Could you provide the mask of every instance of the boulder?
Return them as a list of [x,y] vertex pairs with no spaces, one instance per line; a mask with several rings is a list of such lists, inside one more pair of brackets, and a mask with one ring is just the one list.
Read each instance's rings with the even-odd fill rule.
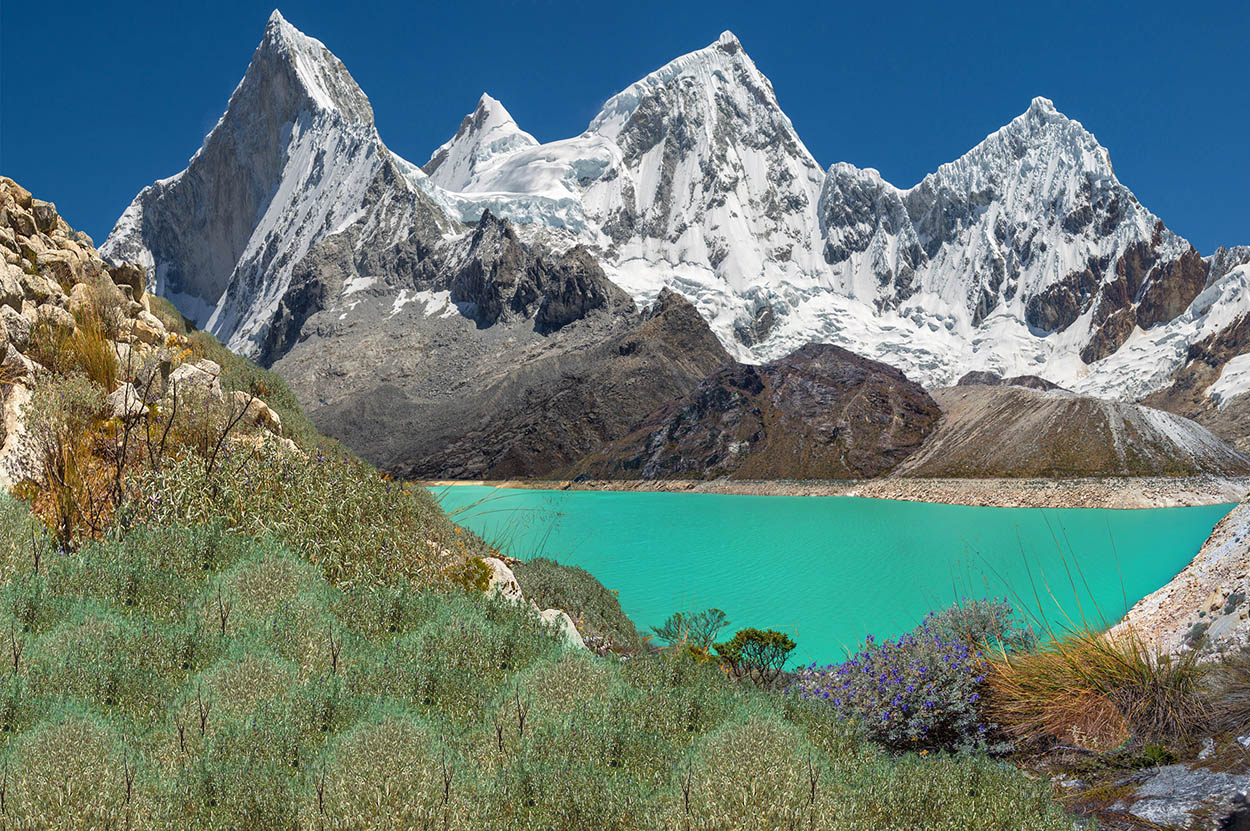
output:
[[123,263],[109,268],[109,273],[114,283],[120,286],[129,286],[132,292],[131,299],[138,301],[143,297],[146,287],[146,276],[142,268],[132,263]]
[[559,632],[566,647],[585,649],[587,648],[582,638],[570,616],[562,610],[556,609],[548,609],[539,613],[540,617],[544,622],[554,626]]
[[[32,328],[31,322],[11,305],[0,305],[0,319],[3,323],[7,334],[7,340],[20,351],[25,351],[29,344]],[[3,349],[3,344],[0,344],[0,349]]]
[[1246,794],[1250,787],[1250,776],[1204,770],[1177,764],[1147,770],[1136,779],[1140,784],[1125,803],[1114,806],[1113,810],[1123,810],[1158,827],[1189,828],[1198,817],[1209,818],[1211,828],[1242,828],[1244,822],[1250,821],[1250,811],[1246,803]]
[[9,177],[0,176],[0,195],[4,195],[11,196],[16,204],[29,211],[32,206],[32,194],[26,189]]
[[20,278],[24,275],[19,267],[6,264],[0,266],[0,306],[10,307],[20,312],[24,292],[23,286]]
[[63,293],[60,288],[44,277],[37,274],[22,272],[20,280],[24,297],[37,305],[47,303],[59,299]]
[[84,281],[86,276],[82,260],[69,251],[56,249],[48,249],[39,256],[38,265],[39,273],[60,287],[71,287]]
[[126,321],[122,327],[122,337],[132,341],[136,341],[154,346],[160,346],[164,344],[166,336],[165,330],[155,318],[149,314],[142,313],[139,315]]
[[517,604],[523,600],[522,592],[513,572],[502,560],[493,557],[483,558],[483,562],[491,569],[491,576],[486,591],[487,595],[496,595]]
[[43,368],[36,362],[29,359],[10,343],[4,347],[4,356],[0,363],[0,378],[6,381],[26,381],[34,378]]
[[246,407],[245,420],[264,428],[277,435],[281,435],[281,418],[264,401],[240,390],[235,390],[231,394],[235,407]]
[[169,377],[169,385],[175,390],[193,388],[205,389],[212,397],[219,399],[224,397],[220,384],[221,367],[214,362],[206,359],[201,359],[193,363],[185,363],[173,370]]
[[129,421],[146,415],[149,411],[135,387],[129,383],[122,383],[116,390],[107,396],[106,404],[112,417],[124,421]]
[[38,229],[45,233],[50,233],[57,228],[58,215],[54,204],[40,199],[32,199],[30,209]]
[[36,310],[36,323],[46,326],[56,334],[64,336],[72,335],[76,327],[75,318],[66,310],[50,303],[45,303],[38,306]]
[[0,225],[0,247],[11,253],[20,254],[20,249],[17,240],[16,235],[12,229],[7,226]]
[[30,237],[37,233],[37,228],[34,218],[27,210],[15,205],[9,205],[0,210],[0,223],[12,228],[18,237]]

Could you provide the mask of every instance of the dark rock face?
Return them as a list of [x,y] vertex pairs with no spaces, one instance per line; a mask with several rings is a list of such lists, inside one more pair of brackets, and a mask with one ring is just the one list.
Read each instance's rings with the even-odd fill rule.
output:
[[651,414],[636,430],[575,467],[575,472],[597,478],[646,478],[728,476],[743,479],[791,478],[812,479],[844,479],[877,476],[891,469],[919,447],[937,424],[941,411],[924,390],[895,369],[831,345],[810,344],[783,358],[758,367],[730,361],[706,378],[691,393]]
[[552,332],[596,310],[611,306],[619,310],[633,307],[632,299],[607,279],[597,261],[582,246],[575,247],[553,261],[536,254],[519,240],[510,224],[485,211],[472,235],[465,255],[448,267],[452,301],[471,306],[481,327],[489,327],[504,319],[533,318],[536,330],[543,333]]
[[1004,378],[992,372],[984,371],[972,371],[964,375],[957,381],[956,386],[982,385],[989,386],[1016,386],[1044,391],[1063,389],[1058,385],[1036,375],[1023,375]]

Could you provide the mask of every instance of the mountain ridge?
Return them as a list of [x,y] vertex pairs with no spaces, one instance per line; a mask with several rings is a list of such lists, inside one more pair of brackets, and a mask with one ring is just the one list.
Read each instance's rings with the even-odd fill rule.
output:
[[[1115,176],[1108,153],[1085,127],[1042,98],[967,152],[904,191],[874,171],[839,162],[821,170],[781,109],[772,86],[732,33],[664,65],[612,96],[579,136],[541,144],[517,125],[503,105],[485,93],[451,138],[433,152],[424,169],[392,153],[378,136],[366,98],[325,45],[302,34],[276,13],[225,113],[185,171],[143,190],[102,247],[107,255],[141,262],[152,285],[229,344],[269,364],[313,332],[308,323],[321,311],[351,319],[365,289],[394,299],[452,290],[456,272],[483,216],[505,219],[520,244],[546,263],[579,249],[642,308],[668,289],[689,298],[732,357],[752,363],[780,357],[812,341],[826,341],[896,367],[929,388],[950,384],[968,371],[1037,376],[1083,394],[1135,400],[1164,388],[1185,365],[1190,347],[1250,313],[1250,299],[1234,290],[1246,249],[1222,249],[1206,259],[1146,209]],[[1231,373],[1217,390],[1225,400],[1250,391],[1250,373]],[[203,206],[225,215],[202,232],[182,230]],[[484,323],[481,308],[455,291],[454,308]],[[266,182],[273,199],[263,204],[236,183]],[[251,94],[266,83],[282,96]]]

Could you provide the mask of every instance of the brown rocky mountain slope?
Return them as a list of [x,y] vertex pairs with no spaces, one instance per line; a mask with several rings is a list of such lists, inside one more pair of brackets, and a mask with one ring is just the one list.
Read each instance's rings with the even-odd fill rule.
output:
[[872,477],[887,472],[919,447],[938,422],[939,408],[923,389],[895,369],[831,345],[810,344],[783,358],[760,366],[730,362],[711,374],[689,394],[655,411],[627,436],[585,459],[572,473],[600,479],[728,476],[741,479],[797,478],[808,479],[839,479]]

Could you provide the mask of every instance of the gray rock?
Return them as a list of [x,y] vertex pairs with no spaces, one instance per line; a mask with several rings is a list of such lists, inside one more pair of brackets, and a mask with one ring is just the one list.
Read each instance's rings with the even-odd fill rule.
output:
[[112,417],[125,421],[129,421],[146,415],[149,411],[135,387],[129,383],[123,383],[113,392],[106,397],[106,404]]
[[25,351],[29,344],[32,328],[31,321],[10,305],[2,305],[0,309],[0,320],[3,321],[8,340],[18,351]]
[[1213,830],[1237,827],[1246,811],[1246,794],[1250,787],[1250,776],[1212,772],[1176,764],[1153,769],[1144,773],[1144,778],[1131,797],[1114,807],[1162,827],[1188,828],[1197,819],[1211,817]]
[[22,272],[20,268],[0,262],[0,306],[8,307],[20,311],[24,293],[23,285],[20,279]]

